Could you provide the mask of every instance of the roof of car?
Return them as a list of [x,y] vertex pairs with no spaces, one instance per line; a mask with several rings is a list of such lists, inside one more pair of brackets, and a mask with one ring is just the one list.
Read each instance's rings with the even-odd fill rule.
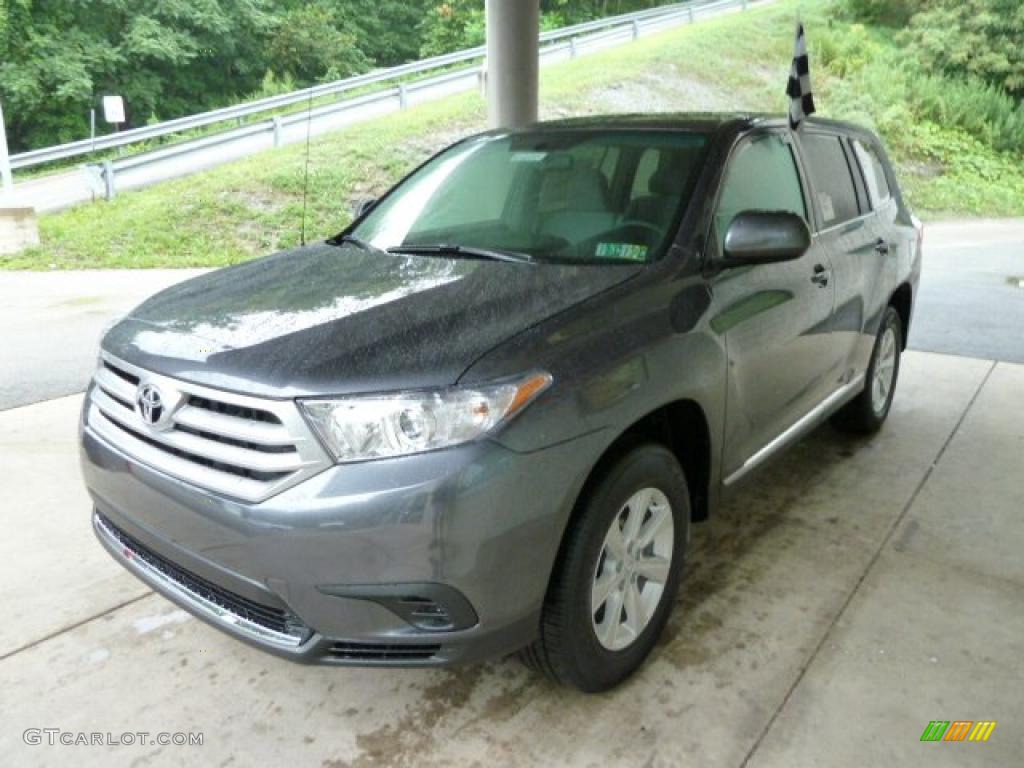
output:
[[[744,128],[759,125],[770,125],[785,124],[786,116],[782,114],[743,112],[680,112],[676,113],[640,113],[582,116],[535,123],[522,129],[526,131],[541,129],[548,130],[615,130],[619,129],[648,130],[668,130],[709,132],[728,127]],[[818,117],[812,117],[807,120],[808,125],[825,127],[852,133],[868,133],[864,129],[850,123]]]
[[574,117],[536,123],[528,128],[597,130],[606,129],[695,130],[712,130],[729,123],[742,123],[752,121],[752,116],[745,113],[633,113]]

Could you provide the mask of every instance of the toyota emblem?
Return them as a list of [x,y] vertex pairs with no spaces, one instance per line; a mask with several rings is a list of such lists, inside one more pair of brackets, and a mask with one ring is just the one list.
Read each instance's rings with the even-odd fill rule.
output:
[[167,408],[160,391],[154,384],[145,383],[138,388],[136,399],[137,409],[141,418],[148,426],[155,427],[161,423]]

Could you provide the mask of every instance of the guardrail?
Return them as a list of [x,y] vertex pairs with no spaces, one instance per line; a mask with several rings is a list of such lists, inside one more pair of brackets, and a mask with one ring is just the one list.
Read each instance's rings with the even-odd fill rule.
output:
[[[105,149],[120,147],[217,123],[237,120],[259,113],[292,105],[306,104],[313,99],[399,79],[399,83],[361,95],[256,122],[198,138],[189,139],[142,153],[83,167],[87,183],[95,194],[111,199],[117,194],[116,175],[139,170],[151,165],[195,154],[197,162],[203,152],[229,144],[249,142],[245,152],[240,156],[297,140],[295,125],[320,125],[347,120],[346,113],[378,114],[406,109],[412,102],[426,101],[434,90],[438,96],[482,85],[485,76],[484,47],[478,47],[403,65],[273,97],[135,129],[95,139],[79,141],[11,156],[11,166],[23,168]],[[567,59],[610,45],[638,38],[642,34],[693,20],[714,10],[747,7],[748,0],[693,0],[575,25],[541,34],[541,63]],[[403,77],[427,73],[440,69],[445,70],[433,77],[402,81]],[[468,66],[451,69],[461,63],[473,62]]]
[[[116,148],[221,122],[241,119],[256,114],[306,102],[311,98],[339,94],[363,87],[483,58],[486,52],[485,46],[481,46],[383,69],[304,89],[133,129],[92,139],[85,139],[12,155],[10,161],[12,169],[26,168],[106,149]],[[606,18],[546,32],[539,37],[542,44],[678,12],[693,2],[666,5],[635,13]]]

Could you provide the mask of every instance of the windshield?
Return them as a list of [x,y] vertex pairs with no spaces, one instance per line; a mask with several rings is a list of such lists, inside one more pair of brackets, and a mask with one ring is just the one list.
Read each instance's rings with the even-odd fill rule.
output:
[[360,240],[385,250],[425,246],[444,246],[439,252],[452,252],[452,245],[471,250],[523,254],[537,261],[569,261],[585,263],[649,262],[659,258],[671,243],[701,165],[707,138],[704,134],[652,131],[571,131],[563,129],[480,137],[461,143],[430,161],[380,202],[350,234]]

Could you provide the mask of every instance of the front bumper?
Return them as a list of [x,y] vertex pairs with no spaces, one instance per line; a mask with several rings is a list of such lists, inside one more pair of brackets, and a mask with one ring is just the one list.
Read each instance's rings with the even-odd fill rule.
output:
[[[487,658],[517,650],[535,637],[544,594],[571,507],[601,446],[595,435],[523,455],[486,441],[419,456],[333,467],[263,502],[250,504],[219,497],[142,465],[104,441],[85,425],[81,435],[82,470],[95,507],[92,524],[97,536],[114,558],[156,590],[205,621],[257,647],[299,662],[372,665],[441,665]],[[433,600],[452,615],[454,628],[440,632],[415,625],[394,600],[405,597]]]

